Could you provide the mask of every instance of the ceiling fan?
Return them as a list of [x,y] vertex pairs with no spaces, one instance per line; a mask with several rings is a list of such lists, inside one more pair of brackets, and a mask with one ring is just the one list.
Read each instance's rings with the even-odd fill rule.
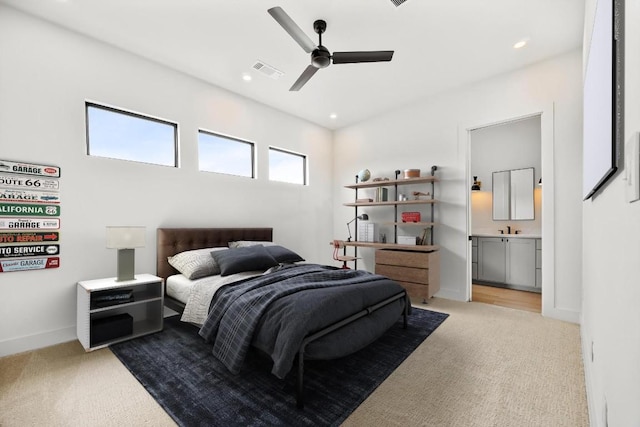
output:
[[335,52],[331,53],[326,47],[322,45],[322,35],[326,29],[326,22],[323,20],[316,20],[313,25],[315,31],[319,36],[319,42],[317,46],[313,42],[287,14],[281,7],[268,8],[268,12],[306,52],[311,54],[311,63],[303,72],[290,89],[290,91],[299,91],[307,82],[319,69],[328,67],[332,61],[336,64],[391,61],[394,51],[365,51],[343,52]]

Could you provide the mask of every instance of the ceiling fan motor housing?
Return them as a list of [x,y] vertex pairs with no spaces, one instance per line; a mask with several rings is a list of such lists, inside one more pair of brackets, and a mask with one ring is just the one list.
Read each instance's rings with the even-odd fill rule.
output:
[[327,48],[321,45],[320,44],[311,54],[311,59],[312,65],[318,68],[326,68],[330,63],[331,59],[331,55]]

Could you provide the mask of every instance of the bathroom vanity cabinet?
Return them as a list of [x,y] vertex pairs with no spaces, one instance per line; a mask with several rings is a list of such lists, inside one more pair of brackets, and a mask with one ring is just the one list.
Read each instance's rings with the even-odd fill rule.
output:
[[539,291],[541,282],[541,250],[540,239],[534,238],[505,236],[501,237],[474,237],[472,247],[474,257],[472,273],[475,282],[486,282],[490,284],[498,284],[518,289]]

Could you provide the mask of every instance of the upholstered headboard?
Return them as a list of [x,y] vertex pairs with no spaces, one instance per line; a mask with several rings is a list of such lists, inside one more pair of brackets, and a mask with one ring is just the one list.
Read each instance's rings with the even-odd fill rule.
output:
[[273,228],[158,228],[157,233],[157,276],[162,277],[164,279],[178,272],[166,261],[168,257],[187,250],[207,248],[210,247],[227,247],[229,242],[241,240],[264,241],[272,241]]

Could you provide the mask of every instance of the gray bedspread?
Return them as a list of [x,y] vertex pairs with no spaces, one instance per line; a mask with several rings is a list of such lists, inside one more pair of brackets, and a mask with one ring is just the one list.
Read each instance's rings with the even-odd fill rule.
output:
[[[402,287],[386,277],[359,270],[347,270],[313,264],[286,265],[271,273],[221,288],[212,301],[209,314],[199,333],[208,342],[213,342],[213,354],[232,372],[238,373],[251,344],[267,353],[274,362],[272,373],[282,379],[290,370],[299,347],[306,336],[402,291]],[[373,318],[364,322],[362,330],[345,329],[341,343],[332,343],[329,353],[342,356],[357,350],[375,339],[390,326],[389,319],[382,323]],[[393,321],[398,320],[404,306],[404,300],[387,310]]]

